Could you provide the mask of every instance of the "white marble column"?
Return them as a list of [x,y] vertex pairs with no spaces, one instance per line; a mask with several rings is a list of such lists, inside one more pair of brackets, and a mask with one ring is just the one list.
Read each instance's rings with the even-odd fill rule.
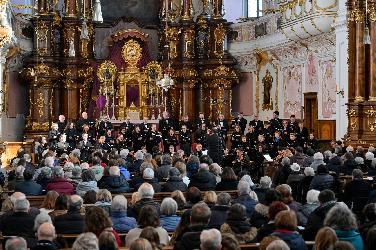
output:
[[248,0],[242,0],[242,18],[248,18]]
[[[346,110],[347,108],[346,104],[348,101],[348,66],[347,62],[348,56],[348,40],[347,23],[346,16],[347,14],[346,1],[339,1],[338,10],[336,20],[333,26],[335,28],[336,40],[336,73],[337,85],[336,108],[336,139],[339,140],[344,137],[347,131],[347,124],[348,126]],[[339,92],[343,90],[343,96]]]

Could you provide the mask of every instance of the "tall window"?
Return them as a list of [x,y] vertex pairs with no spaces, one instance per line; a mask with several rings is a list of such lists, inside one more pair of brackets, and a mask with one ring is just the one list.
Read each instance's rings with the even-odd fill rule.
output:
[[248,17],[258,17],[262,16],[262,0],[245,0],[248,1]]

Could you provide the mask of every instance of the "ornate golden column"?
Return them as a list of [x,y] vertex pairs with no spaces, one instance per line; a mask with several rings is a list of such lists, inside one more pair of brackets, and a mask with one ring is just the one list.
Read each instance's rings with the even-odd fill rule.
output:
[[222,19],[223,15],[222,11],[223,5],[223,0],[213,0],[213,5],[212,3],[213,9],[213,13],[212,15],[214,19]]
[[182,20],[187,21],[192,20],[192,14],[191,16],[192,6],[192,0],[183,0],[182,16]]
[[355,20],[357,15],[359,15],[359,10],[355,8],[355,0],[349,0],[347,4],[348,10],[348,98],[350,103],[354,101],[355,99],[355,63],[356,49],[355,45],[356,37],[356,25]]
[[356,28],[355,35],[356,33],[355,44],[356,51],[355,58],[355,102],[361,102],[365,101],[365,87],[366,83],[365,72],[365,49],[364,38],[365,18],[363,1],[358,1],[356,7],[354,16],[355,24],[355,30]]
[[368,18],[369,16],[369,27],[371,40],[370,49],[370,64],[369,62],[370,72],[369,93],[369,101],[376,101],[376,1],[374,0],[373,0],[369,2],[371,6],[370,8]]

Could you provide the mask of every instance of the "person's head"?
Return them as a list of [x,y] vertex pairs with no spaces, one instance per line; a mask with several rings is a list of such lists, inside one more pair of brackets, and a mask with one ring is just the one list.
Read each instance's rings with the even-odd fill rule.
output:
[[278,239],[280,240],[275,240],[270,243],[266,248],[266,250],[289,250],[290,248],[285,241]]
[[85,182],[96,181],[95,175],[93,171],[94,170],[89,169],[85,171],[82,174],[82,181]]
[[[354,246],[349,242],[347,241],[337,241],[334,245],[332,249],[335,250],[355,250]],[[372,247],[371,249],[373,249]]]
[[68,209],[71,210],[80,210],[83,204],[83,201],[81,197],[77,195],[73,195],[69,197],[68,202]]
[[116,195],[113,199],[111,205],[111,211],[116,212],[123,212],[127,210],[127,199],[122,195]]
[[188,190],[186,195],[187,201],[193,204],[195,204],[199,202],[200,200],[201,202],[201,194],[200,190],[196,187],[190,187]]
[[262,250],[266,250],[269,245],[273,242],[277,240],[281,240],[280,239],[279,237],[270,235],[271,236],[264,237],[260,243],[259,249]]
[[139,215],[137,219],[138,226],[141,228],[146,228],[144,227],[150,226],[155,228],[160,226],[160,221],[158,213],[155,207],[150,205],[146,205],[141,208]]
[[75,241],[72,247],[72,250],[99,250],[98,241],[98,240],[95,234],[91,232],[87,232],[79,235],[77,239]]
[[153,250],[153,248],[150,242],[147,240],[143,238],[139,238],[137,239],[131,243],[129,250]]
[[374,248],[376,245],[376,226],[373,226],[373,227],[369,229],[367,234],[366,237],[365,245],[365,249],[369,250],[370,249],[374,249]]
[[307,192],[306,199],[308,204],[318,204],[319,202],[318,197],[320,193],[320,191],[312,189]]
[[140,150],[138,150],[134,155],[135,159],[138,160],[142,160],[143,162],[144,158],[144,153]]
[[42,240],[53,241],[56,237],[56,235],[55,228],[51,222],[46,222],[42,224],[38,227],[37,233],[37,237],[39,241]]
[[260,178],[260,187],[264,189],[267,189],[271,187],[272,183],[272,181],[270,177],[268,176],[264,176]]
[[324,204],[328,202],[332,202],[336,201],[335,193],[331,190],[328,189],[321,191],[318,197],[318,199],[320,203],[320,204]]
[[140,238],[141,238],[145,239],[149,241],[153,247],[159,247],[160,245],[160,240],[159,235],[155,228],[150,226],[143,228],[140,234]]
[[282,166],[290,166],[290,159],[288,157],[284,157],[281,162]]
[[277,214],[281,211],[287,210],[289,209],[287,205],[280,201],[274,201],[274,203],[273,201],[269,207],[268,214],[268,216],[270,221],[274,221]]
[[50,156],[49,156],[45,158],[44,163],[46,167],[53,168],[54,166],[55,161],[54,157]]
[[322,153],[320,152],[318,152],[313,155],[313,159],[317,161],[321,161],[324,160],[324,157]]
[[363,212],[364,215],[366,220],[368,221],[372,221],[376,220],[376,203],[372,203],[368,204],[364,207]]
[[107,214],[104,209],[101,208],[96,206],[92,206],[86,211],[85,216],[85,224],[86,232],[93,232],[95,233],[100,232],[107,228],[112,227],[112,222]]
[[218,193],[217,200],[217,205],[228,206],[230,205],[231,199],[231,195],[229,193],[223,192],[219,194]]
[[338,203],[330,209],[326,216],[324,221],[324,225],[327,226],[331,227],[336,230],[342,230],[355,229],[355,231],[358,227],[356,218],[352,211],[343,203]]
[[64,176],[64,172],[62,168],[58,166],[56,167],[54,167],[52,171],[52,174],[53,178],[63,178]]
[[314,176],[315,174],[314,169],[311,167],[306,167],[304,170],[305,177],[306,176]]
[[68,196],[63,194],[60,194],[56,199],[55,201],[54,210],[67,210],[67,208]]
[[288,230],[295,231],[297,227],[297,217],[294,211],[288,210],[286,211],[281,211],[276,215],[275,220],[276,228],[279,229],[284,229]]
[[13,211],[13,207],[14,208],[12,203],[10,197],[6,198],[2,203],[1,208],[1,212],[4,214],[8,212]]
[[336,233],[331,227],[322,227],[318,232],[315,238],[315,249],[320,250],[332,249],[332,248],[334,245],[338,240]]
[[112,196],[110,192],[106,189],[100,189],[97,193],[96,200],[98,201],[111,203],[112,201]]
[[177,203],[179,207],[184,205],[186,204],[186,200],[184,195],[180,190],[176,190],[171,193],[171,198],[175,200]]
[[138,191],[139,197],[140,199],[149,198],[153,198],[154,194],[154,190],[152,185],[148,183],[144,183],[139,187]]
[[52,190],[50,191],[48,191],[43,202],[41,206],[43,208],[50,209],[54,209],[54,207],[56,200],[59,195],[56,191]]
[[16,201],[21,200],[25,200],[26,198],[25,194],[20,192],[15,192],[10,196],[10,200],[14,207]]
[[265,194],[264,203],[264,205],[269,206],[275,201],[280,201],[281,199],[281,195],[274,189],[268,189]]
[[109,172],[110,176],[120,176],[120,170],[118,166],[112,166],[109,168]]
[[178,207],[177,203],[173,198],[167,197],[165,198],[164,198],[161,204],[160,210],[160,214],[163,215],[169,216],[176,215]]
[[95,204],[97,200],[96,199],[96,191],[94,190],[90,190],[86,192],[83,197],[83,204]]
[[25,181],[28,181],[32,179],[33,177],[33,171],[30,169],[25,169],[23,172],[23,176]]
[[98,239],[99,249],[114,250],[120,249],[119,248],[116,239],[113,233],[109,231],[104,231],[99,235]]
[[196,204],[192,207],[191,214],[191,224],[194,225],[202,225],[206,226],[209,222],[210,216],[211,216],[211,212],[209,208],[205,203],[201,202]]
[[294,172],[300,172],[300,168],[299,164],[295,163],[293,163],[290,167],[290,169]]
[[292,190],[290,186],[286,184],[282,184],[278,186],[277,185],[276,190],[279,194],[280,193],[282,200],[285,204],[290,204],[293,200],[292,194]]
[[13,237],[9,239],[8,239],[5,244],[5,250],[27,250],[27,243],[25,239],[21,237]]
[[221,177],[223,181],[224,180],[235,181],[237,180],[237,177],[235,173],[232,168],[228,167],[225,167],[223,170]]
[[161,163],[163,165],[171,165],[172,163],[172,159],[170,155],[168,154],[164,154],[163,156],[162,154]]
[[44,223],[52,223],[51,217],[45,212],[42,212],[40,213],[35,217],[34,222],[34,231],[37,231],[40,225]]
[[212,205],[216,204],[217,200],[217,195],[215,191],[206,191],[204,194],[204,196],[203,201],[208,205]]
[[14,212],[22,212],[27,213],[29,211],[30,205],[29,201],[26,199],[19,199],[14,202],[14,206],[13,208]]
[[200,249],[203,250],[218,250],[222,249],[222,245],[221,244],[222,238],[221,233],[219,230],[215,229],[210,229],[208,230],[203,230],[200,235]]
[[239,242],[236,237],[232,234],[228,233],[223,233],[222,236],[222,240],[221,244],[222,246],[222,250],[241,250]]
[[354,169],[352,172],[352,175],[353,179],[363,179],[363,174],[362,170],[358,169]]
[[227,219],[229,220],[233,220],[238,221],[247,219],[246,218],[246,209],[244,205],[238,203],[234,203],[230,208],[228,212],[228,216]]
[[214,163],[209,166],[210,173],[211,171],[214,175],[219,176],[222,174],[223,174],[222,171],[222,169],[218,163]]
[[250,186],[248,182],[244,181],[240,180],[242,181],[239,181],[237,188],[239,196],[240,195],[249,195],[250,191],[251,191]]

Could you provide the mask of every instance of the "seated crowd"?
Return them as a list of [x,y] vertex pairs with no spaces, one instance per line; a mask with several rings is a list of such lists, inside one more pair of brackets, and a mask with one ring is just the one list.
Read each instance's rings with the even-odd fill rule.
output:
[[[183,149],[171,154],[155,151],[149,153],[147,146],[135,151],[131,148],[106,151],[97,149],[87,155],[76,149],[68,154],[59,154],[52,147],[44,153],[38,166],[32,165],[30,155],[21,150],[12,162],[12,167],[7,173],[3,186],[9,190],[9,197],[2,200],[0,226],[5,250],[30,248],[35,250],[71,248],[76,250],[85,249],[116,249],[120,248],[154,250],[168,246],[178,250],[191,249],[214,250],[237,250],[246,244],[259,243],[259,249],[342,249],[371,250],[376,246],[376,190],[373,191],[376,160],[374,156],[375,149],[371,147],[367,150],[359,147],[355,150],[350,146],[346,148],[339,142],[332,142],[332,149],[322,153],[315,149],[298,145],[294,147],[280,147],[273,163],[275,170],[270,176],[264,175],[262,168],[244,167],[241,147],[233,150],[238,160],[227,162],[225,148],[222,160],[213,160],[209,155],[185,154]],[[44,195],[42,204],[38,207],[30,206],[31,196]],[[162,200],[156,199],[155,193],[168,192]],[[341,176],[349,174],[353,176],[344,183]],[[69,244],[69,235],[75,235],[74,244]],[[236,190],[236,197],[229,194]]]

